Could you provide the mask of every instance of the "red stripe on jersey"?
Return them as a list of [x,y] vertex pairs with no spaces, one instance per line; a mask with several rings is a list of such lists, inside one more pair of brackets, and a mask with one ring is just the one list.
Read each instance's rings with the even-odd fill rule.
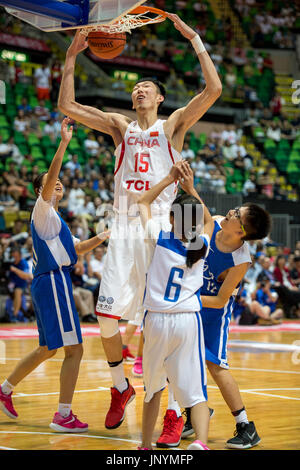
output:
[[120,156],[118,166],[114,173],[114,175],[116,175],[120,168],[122,164],[125,152],[125,142],[123,139],[122,146],[122,147]]
[[172,151],[171,145],[169,141],[168,142],[168,147],[171,159],[172,159],[173,164],[175,164],[175,162]]

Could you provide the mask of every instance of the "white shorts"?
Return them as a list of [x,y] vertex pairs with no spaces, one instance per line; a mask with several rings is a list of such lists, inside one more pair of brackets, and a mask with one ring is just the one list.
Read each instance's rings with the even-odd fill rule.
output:
[[201,402],[207,401],[207,381],[205,361],[205,348],[201,317],[199,312],[192,313],[161,313],[147,312],[144,321],[143,378],[146,392],[145,401],[149,402],[154,394],[164,389],[168,380],[172,387],[176,399],[182,408],[189,408]]
[[[105,259],[98,300],[96,307],[96,315],[102,315],[118,319],[133,320],[139,325],[142,321],[144,312],[143,303],[146,273],[151,262],[154,250],[154,245],[144,240],[144,231],[140,223],[135,219],[123,227],[116,219],[113,224],[106,257]],[[163,230],[170,230],[170,224],[167,219],[158,220]]]

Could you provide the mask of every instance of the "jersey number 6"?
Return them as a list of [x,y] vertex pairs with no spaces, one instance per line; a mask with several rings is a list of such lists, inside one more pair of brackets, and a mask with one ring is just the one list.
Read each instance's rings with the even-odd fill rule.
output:
[[[170,273],[165,293],[164,300],[170,302],[177,302],[180,294],[181,286],[180,284],[174,282],[174,278],[176,273],[178,274],[178,279],[182,279],[184,273],[183,269],[173,267],[170,272]],[[173,290],[171,289],[174,288]],[[171,295],[172,292],[172,297]]]

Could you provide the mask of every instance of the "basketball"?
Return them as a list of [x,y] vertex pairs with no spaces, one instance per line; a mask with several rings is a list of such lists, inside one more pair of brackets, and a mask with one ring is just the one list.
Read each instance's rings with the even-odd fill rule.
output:
[[105,59],[112,59],[120,55],[124,49],[126,42],[126,33],[117,33],[111,34],[104,32],[96,31],[89,33],[88,38],[88,44],[91,51],[94,55],[100,58]]

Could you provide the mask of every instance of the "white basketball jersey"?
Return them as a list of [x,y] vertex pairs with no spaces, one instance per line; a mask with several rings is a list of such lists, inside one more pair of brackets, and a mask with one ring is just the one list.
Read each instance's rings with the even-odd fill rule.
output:
[[[175,233],[160,231],[156,245],[152,261],[148,270],[146,280],[146,288],[144,300],[144,308],[152,312],[171,313],[199,312],[201,310],[200,289],[203,283],[203,275],[204,259],[201,259],[190,268],[187,268],[186,263],[187,250],[182,242],[173,235]],[[202,236],[205,246],[209,247],[209,238],[207,234]],[[209,251],[207,248],[207,255]]]
[[[163,120],[157,120],[153,126],[144,131],[140,127],[137,121],[130,123],[126,131],[123,142],[118,146],[115,152],[116,159],[114,176],[115,178],[115,189],[114,208],[118,214],[128,213],[129,208],[137,203],[138,199],[144,191],[148,190],[162,180],[169,172],[172,166],[178,161],[182,159],[181,154],[172,148],[164,133]],[[177,184],[175,183],[166,188],[152,204],[152,215],[164,214],[169,216],[170,207],[177,194]],[[135,215],[137,208],[131,209],[131,215]]]

